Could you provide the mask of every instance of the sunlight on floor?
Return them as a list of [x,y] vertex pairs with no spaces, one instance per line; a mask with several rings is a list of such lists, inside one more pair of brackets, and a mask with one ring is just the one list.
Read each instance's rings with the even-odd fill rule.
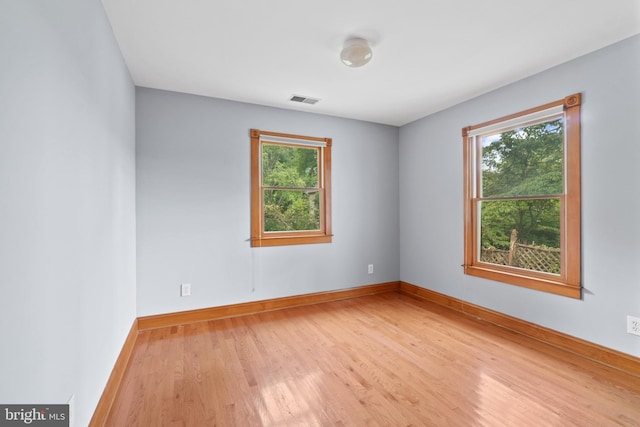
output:
[[321,426],[321,421],[316,417],[317,405],[311,406],[308,397],[311,396],[318,396],[318,387],[322,381],[322,372],[314,372],[304,376],[304,379],[296,379],[292,378],[264,386],[260,392],[264,403],[259,413],[263,426],[276,426],[289,425],[293,422],[295,425],[316,426]]
[[553,426],[562,424],[560,415],[553,412],[553,408],[544,406],[539,403],[540,396],[529,397],[525,394],[521,393],[506,383],[501,382],[499,378],[493,377],[482,371],[477,390],[479,398],[477,413],[486,425],[509,425],[511,420],[529,420],[531,425],[538,425]]

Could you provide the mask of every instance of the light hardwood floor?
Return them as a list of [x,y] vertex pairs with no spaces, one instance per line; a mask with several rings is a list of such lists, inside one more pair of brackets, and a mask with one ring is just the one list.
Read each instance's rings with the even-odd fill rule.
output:
[[106,424],[112,426],[499,426],[640,426],[640,378],[581,358],[520,335],[424,301],[392,292],[371,296],[140,332],[130,363]]

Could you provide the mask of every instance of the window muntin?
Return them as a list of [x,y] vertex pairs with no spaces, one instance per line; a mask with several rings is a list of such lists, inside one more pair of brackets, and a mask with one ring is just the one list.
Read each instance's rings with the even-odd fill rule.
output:
[[465,273],[513,284],[579,298],[580,294],[580,172],[579,149],[580,133],[579,118],[580,94],[559,101],[489,122],[463,129],[465,146]]
[[310,137],[253,130],[251,132],[252,148],[252,246],[268,246],[331,242],[330,191],[331,139]]

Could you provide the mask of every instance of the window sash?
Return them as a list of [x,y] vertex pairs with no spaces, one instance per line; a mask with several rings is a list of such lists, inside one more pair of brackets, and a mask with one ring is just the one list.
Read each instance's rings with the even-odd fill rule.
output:
[[[501,122],[475,129],[480,132],[469,131],[469,137],[472,138],[475,149],[473,149],[475,173],[474,197],[482,198],[483,200],[496,199],[506,199],[510,197],[524,198],[531,197],[560,195],[567,191],[565,184],[566,179],[565,172],[565,155],[566,143],[565,139],[566,129],[566,118],[561,106],[557,106],[540,111],[544,114],[531,113],[524,116],[522,121],[517,121],[517,117]],[[558,119],[562,119],[563,156],[562,179],[563,193],[548,193],[542,192],[534,194],[511,196],[484,196],[483,185],[483,151],[482,138],[520,129],[539,124],[548,123]]]
[[[562,221],[562,215],[564,200],[564,196],[557,196],[555,197],[546,197],[521,199],[515,198],[494,200],[478,199],[474,201],[475,212],[477,212],[477,222],[476,237],[478,242],[475,253],[475,262],[479,263],[495,265],[503,265],[510,268],[521,269],[527,272],[533,272],[545,275],[549,274],[551,278],[556,279],[562,277],[564,270],[562,243],[563,228]],[[517,257],[513,260],[508,260],[516,263],[510,264],[505,264],[493,263],[482,259],[482,251],[490,248],[483,245],[483,227],[486,226],[482,213],[482,207],[484,202],[534,201],[533,200],[558,200],[558,215],[552,217],[553,221],[557,218],[559,224],[558,247],[548,245],[547,249],[542,249],[541,246],[546,246],[546,244],[541,245],[538,240],[538,247],[534,249],[533,246],[536,242],[518,243],[517,246],[526,248],[531,252],[541,252],[558,250],[560,257],[557,274],[556,272],[524,267],[521,265],[536,264],[536,262],[529,260],[528,262]],[[498,249],[494,248],[494,250],[505,250],[511,254],[517,255],[516,249],[510,246],[509,249]],[[515,225],[506,231],[510,233]],[[553,206],[547,206],[546,208],[553,208]],[[550,237],[547,236],[547,242]],[[544,264],[544,262],[539,263]]]
[[[260,186],[264,189],[270,188],[275,189],[320,189],[324,187],[323,176],[323,167],[324,147],[327,146],[296,144],[287,143],[287,144],[264,140],[260,139]],[[265,144],[279,146],[308,149],[315,149],[317,152],[317,172],[316,187],[280,186],[276,186],[264,185],[263,161],[262,163],[263,149]]]
[[309,228],[289,230],[267,230],[267,212],[265,208],[264,201],[263,203],[262,219],[263,225],[263,231],[265,236],[272,235],[277,235],[277,233],[297,233],[320,232],[324,231],[323,198],[324,193],[323,189],[315,188],[308,189],[300,188],[292,188],[286,189],[282,187],[262,187],[263,196],[263,200],[266,192],[271,191],[294,192],[300,192],[313,193],[315,198],[316,194],[318,198],[318,211],[314,217],[314,223],[316,215],[317,217],[318,227],[314,228]]

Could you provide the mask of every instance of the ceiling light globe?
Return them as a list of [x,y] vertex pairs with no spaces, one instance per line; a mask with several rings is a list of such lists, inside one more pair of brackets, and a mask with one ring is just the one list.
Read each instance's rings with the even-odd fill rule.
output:
[[372,51],[367,40],[360,38],[353,38],[345,41],[343,48],[340,55],[341,61],[346,65],[350,67],[360,67],[368,63],[372,57]]

